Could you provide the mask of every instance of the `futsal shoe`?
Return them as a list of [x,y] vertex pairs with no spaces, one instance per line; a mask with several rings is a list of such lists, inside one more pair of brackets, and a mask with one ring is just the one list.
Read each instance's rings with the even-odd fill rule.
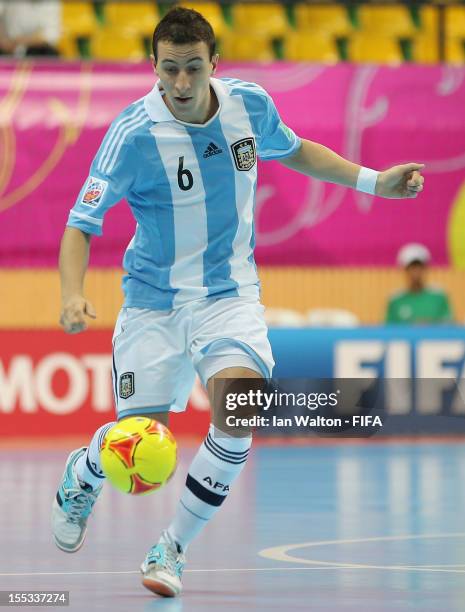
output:
[[148,589],[154,593],[166,597],[173,597],[180,594],[182,590],[181,578],[185,563],[185,557],[179,544],[172,539],[166,530],[161,535],[160,540],[148,553],[140,568],[143,575],[142,584]]
[[53,503],[52,512],[52,531],[56,546],[66,552],[76,552],[82,545],[85,539],[88,517],[103,486],[94,489],[89,485],[81,482],[76,475],[74,467],[77,460],[87,449],[83,447],[72,452],[68,457],[62,480]]

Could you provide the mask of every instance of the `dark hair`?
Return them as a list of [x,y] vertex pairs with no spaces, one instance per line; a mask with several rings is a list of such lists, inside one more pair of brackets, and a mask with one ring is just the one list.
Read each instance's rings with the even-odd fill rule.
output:
[[209,22],[198,12],[192,9],[181,7],[176,7],[167,12],[156,27],[153,36],[152,47],[155,60],[157,62],[157,44],[161,41],[167,41],[176,44],[187,44],[197,42],[205,42],[209,49],[210,60],[215,52],[216,44],[214,32]]

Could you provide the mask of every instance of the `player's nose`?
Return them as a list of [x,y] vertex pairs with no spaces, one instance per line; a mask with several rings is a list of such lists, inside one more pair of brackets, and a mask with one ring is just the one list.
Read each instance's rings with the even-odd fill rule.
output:
[[181,72],[178,76],[175,84],[175,88],[177,92],[180,96],[184,96],[188,94],[190,90],[190,81],[187,75]]

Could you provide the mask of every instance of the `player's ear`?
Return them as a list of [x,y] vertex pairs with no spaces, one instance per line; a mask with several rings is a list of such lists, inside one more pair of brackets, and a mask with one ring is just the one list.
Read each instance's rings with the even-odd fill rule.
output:
[[156,62],[155,58],[153,54],[150,54],[150,58],[152,67],[155,73],[156,74],[158,75],[156,67]]
[[211,74],[214,74],[216,71],[218,64],[219,58],[219,54],[216,54],[212,56],[211,62],[212,66],[212,70]]

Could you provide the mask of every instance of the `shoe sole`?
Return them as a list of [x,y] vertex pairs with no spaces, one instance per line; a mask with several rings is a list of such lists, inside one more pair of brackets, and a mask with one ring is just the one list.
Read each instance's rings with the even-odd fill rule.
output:
[[76,547],[72,549],[63,547],[54,537],[54,541],[56,545],[61,551],[69,553],[74,553],[80,550],[81,547],[83,546],[85,537],[84,537]]
[[165,597],[174,597],[179,594],[170,586],[163,582],[148,578],[143,578],[142,581],[143,586],[155,594]]

